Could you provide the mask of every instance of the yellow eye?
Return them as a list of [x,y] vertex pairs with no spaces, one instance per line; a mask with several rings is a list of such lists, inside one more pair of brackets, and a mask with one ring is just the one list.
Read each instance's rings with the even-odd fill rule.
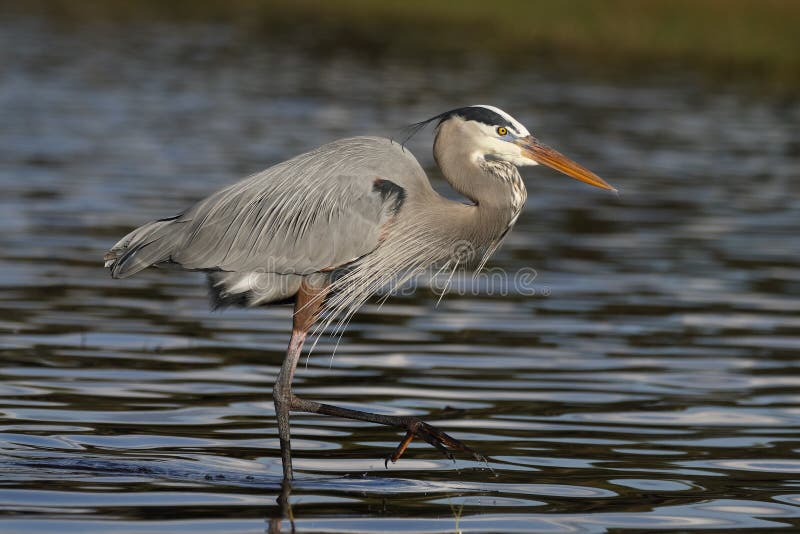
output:
[[503,136],[505,136],[508,132],[507,128],[501,126],[496,129],[498,135]]

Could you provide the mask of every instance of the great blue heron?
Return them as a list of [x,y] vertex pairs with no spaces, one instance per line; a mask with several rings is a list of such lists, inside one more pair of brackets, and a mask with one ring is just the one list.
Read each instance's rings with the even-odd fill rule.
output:
[[373,422],[403,428],[407,433],[390,458],[394,463],[415,436],[421,438],[451,457],[451,449],[482,459],[475,451],[416,417],[382,415],[341,408],[299,398],[292,393],[291,384],[304,341],[322,311],[326,313],[324,327],[335,317],[347,318],[371,296],[392,282],[435,265],[455,268],[462,259],[451,254],[453,243],[468,242],[474,250],[484,250],[482,265],[499,245],[519,217],[528,194],[516,166],[543,164],[596,187],[613,190],[603,179],[535,139],[522,124],[497,107],[478,105],[451,110],[412,126],[413,132],[431,122],[437,122],[433,155],[447,182],[470,202],[452,201],[435,192],[419,163],[401,144],[385,138],[357,137],[335,141],[276,165],[222,189],[175,216],[150,222],[130,232],[103,257],[114,278],[126,278],[150,266],[166,264],[207,272],[214,307],[294,303],[293,326],[287,353],[273,390],[285,480],[292,479],[289,411],[311,412]]

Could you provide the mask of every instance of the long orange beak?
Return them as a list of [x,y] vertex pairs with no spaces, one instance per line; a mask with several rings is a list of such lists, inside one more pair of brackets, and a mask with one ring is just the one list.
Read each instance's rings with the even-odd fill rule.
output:
[[521,147],[525,156],[539,163],[552,168],[568,176],[599,188],[617,192],[617,189],[595,174],[557,151],[541,143],[532,136],[528,136],[515,142]]

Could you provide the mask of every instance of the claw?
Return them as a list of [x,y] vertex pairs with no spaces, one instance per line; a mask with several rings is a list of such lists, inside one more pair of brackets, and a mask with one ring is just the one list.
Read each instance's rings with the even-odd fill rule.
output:
[[391,459],[391,463],[395,463],[400,458],[407,448],[413,439],[414,435],[413,431],[409,429],[406,433],[405,437],[400,443],[395,450],[385,461],[385,467],[388,468],[388,463]]

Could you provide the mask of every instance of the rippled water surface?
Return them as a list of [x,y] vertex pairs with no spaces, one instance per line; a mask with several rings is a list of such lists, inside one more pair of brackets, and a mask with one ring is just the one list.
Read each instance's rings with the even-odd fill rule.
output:
[[[17,19],[0,27],[0,349],[0,510],[3,532],[263,532],[279,513],[280,458],[271,391],[288,340],[289,308],[211,313],[202,274],[157,270],[116,282],[101,267],[103,252],[129,229],[147,220],[172,215],[221,185],[334,138],[356,134],[397,135],[397,127],[463,104],[490,102],[511,111],[545,141],[587,165],[622,190],[618,198],[543,169],[525,170],[530,199],[514,231],[490,265],[510,276],[536,269],[524,286],[493,279],[472,287],[465,276],[442,301],[429,289],[368,306],[356,316],[335,352],[336,339],[324,336],[294,381],[298,395],[382,413],[420,415],[491,457],[488,466],[462,458],[452,463],[425,444],[413,443],[406,457],[386,470],[383,460],[402,435],[387,427],[304,414],[293,416],[296,483],[289,502],[299,532],[581,532],[800,527],[800,256],[800,108],[796,102],[737,95],[734,89],[703,87],[688,75],[617,84],[535,67],[506,69],[480,58],[450,62],[365,58],[344,51],[322,55],[275,44],[232,45],[226,29],[206,26],[73,30]],[[443,190],[430,154],[431,133],[425,132],[409,145]]]

